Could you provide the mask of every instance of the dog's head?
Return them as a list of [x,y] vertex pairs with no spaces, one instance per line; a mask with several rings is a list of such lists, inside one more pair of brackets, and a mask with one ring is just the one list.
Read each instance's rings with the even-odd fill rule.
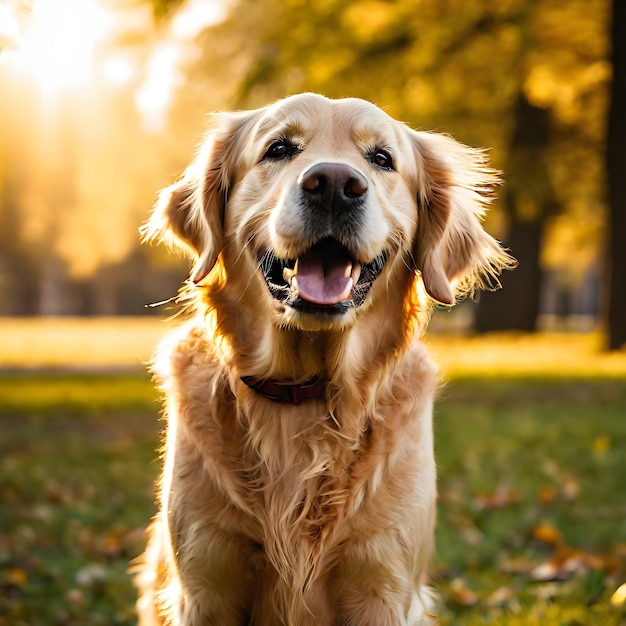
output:
[[445,136],[413,131],[368,102],[355,99],[330,100],[318,95],[304,93],[255,111],[217,114],[199,154],[178,182],[164,190],[144,231],[146,238],[164,238],[187,249],[194,257],[191,282],[211,285],[214,274],[236,286],[239,298],[254,305],[262,316],[270,310],[276,325],[315,330],[347,327],[375,302],[407,297],[399,291],[415,290],[414,275],[421,276],[425,290],[434,301],[452,305],[457,291],[482,284],[484,277],[495,275],[511,261],[481,225],[481,218],[498,177],[486,164],[485,155]]

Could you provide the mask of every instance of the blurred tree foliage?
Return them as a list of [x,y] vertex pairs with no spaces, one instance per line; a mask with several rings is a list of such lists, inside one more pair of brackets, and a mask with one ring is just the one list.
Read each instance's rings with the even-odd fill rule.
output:
[[[95,31],[101,36],[93,46],[78,38],[84,47],[72,48],[61,39],[73,25],[66,23],[67,4],[58,3],[59,22],[45,28],[38,22],[29,3],[18,4],[16,28],[21,26],[26,49],[23,57],[18,44],[4,57],[0,55],[0,249],[0,313],[17,315],[48,314],[124,314],[145,312],[144,304],[174,296],[181,279],[180,265],[166,267],[160,259],[167,254],[154,248],[140,247],[137,227],[145,220],[157,190],[164,182],[163,172],[169,151],[160,135],[144,132],[134,93],[144,76],[137,70],[156,34],[149,7],[144,14],[134,12],[138,3],[121,0],[115,6],[116,14],[93,13],[102,21],[124,20],[126,6],[132,20],[129,27]],[[90,73],[74,81],[71,53],[77,50],[90,57]],[[61,52],[36,49],[33,34],[48,36],[57,26]],[[121,61],[129,73],[123,76],[106,74]]]
[[152,7],[154,19],[158,22],[172,15],[183,4],[184,0],[152,0]]
[[371,100],[414,127],[443,130],[470,144],[492,147],[494,164],[505,171],[504,196],[490,226],[504,239],[520,262],[520,268],[502,278],[506,289],[483,297],[476,322],[480,330],[513,328],[533,331],[537,320],[543,269],[561,268],[566,280],[574,284],[597,266],[605,221],[604,170],[605,121],[610,78],[608,30],[610,6],[609,0],[535,0],[446,0],[356,0],[321,0],[313,4],[304,0],[236,0],[226,22],[204,34],[201,67],[206,71],[216,67],[237,78],[231,105],[242,107],[257,106],[290,93],[311,90],[333,97],[358,96]]
[[[442,130],[471,145],[490,147],[494,165],[504,171],[505,184],[487,227],[510,246],[521,267],[503,277],[504,290],[486,295],[479,304],[478,328],[534,328],[542,280],[557,271],[560,289],[567,293],[598,272],[607,222],[605,172],[606,122],[611,74],[609,47],[610,0],[316,0],[118,0],[101,4],[116,12],[128,11],[129,29],[115,41],[99,45],[95,59],[105,63],[108,53],[132,59],[138,69],[124,85],[94,81],[84,93],[65,93],[52,111],[37,103],[33,85],[0,70],[0,124],[0,312],[115,311],[131,291],[137,299],[166,299],[154,277],[164,270],[163,255],[158,249],[140,248],[134,229],[146,216],[156,190],[170,182],[186,165],[200,136],[205,114],[212,109],[255,107],[292,93],[311,90],[333,97],[352,96],[367,98],[415,128]],[[53,296],[64,280],[78,289],[68,305],[55,305]],[[138,102],[143,99],[165,126],[148,128]],[[223,20],[210,26],[199,12],[212,12],[227,7]],[[148,284],[151,296],[140,296],[139,284]],[[144,10],[143,22],[134,12]]]

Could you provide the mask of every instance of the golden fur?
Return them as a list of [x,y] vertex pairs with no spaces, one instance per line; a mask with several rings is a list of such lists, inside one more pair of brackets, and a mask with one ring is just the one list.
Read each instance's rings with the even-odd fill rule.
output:
[[[419,339],[433,300],[452,305],[459,290],[470,290],[511,263],[509,258],[479,224],[497,177],[482,153],[441,135],[412,131],[369,103],[354,99],[333,100],[305,93],[254,111],[216,115],[199,153],[180,181],[163,191],[144,233],[147,239],[162,239],[188,250],[194,260],[191,279],[181,293],[189,313],[187,321],[160,345],[153,370],[166,398],[167,426],[159,513],[151,525],[148,547],[137,568],[139,626],[280,626],[413,626],[431,623],[425,573],[432,552],[436,492],[431,420],[437,373]],[[295,308],[272,297],[258,265],[268,249],[279,257],[297,258],[328,233],[338,236],[361,265],[384,253],[387,261],[361,305],[330,316]],[[359,172],[367,182],[367,194],[343,227],[331,220],[323,229],[300,198],[303,172],[318,163],[341,164]],[[327,380],[324,396],[295,405],[278,403],[260,396],[239,379],[245,375],[297,384],[323,374]],[[292,155],[268,159],[268,148],[288,139]],[[391,155],[394,167],[385,167],[384,155]]]

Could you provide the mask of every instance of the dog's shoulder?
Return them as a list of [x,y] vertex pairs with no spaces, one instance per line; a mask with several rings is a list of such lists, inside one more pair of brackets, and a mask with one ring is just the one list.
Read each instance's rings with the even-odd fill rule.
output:
[[160,342],[153,358],[151,369],[157,380],[162,386],[172,381],[179,381],[211,375],[218,369],[219,361],[215,351],[215,347],[207,336],[205,325],[195,317],[178,325],[167,333]]
[[387,374],[376,393],[377,412],[385,417],[384,422],[385,426],[400,430],[410,430],[415,427],[415,423],[430,419],[433,403],[439,387],[439,372],[425,345],[420,341],[416,339],[410,345],[406,351]]
[[439,376],[439,368],[426,346],[421,339],[416,338],[411,343],[404,357],[405,371],[412,377],[431,382],[437,380]]

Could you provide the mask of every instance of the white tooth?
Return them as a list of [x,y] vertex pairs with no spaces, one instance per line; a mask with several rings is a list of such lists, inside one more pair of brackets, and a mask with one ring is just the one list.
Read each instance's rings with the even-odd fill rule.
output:
[[356,285],[360,277],[362,266],[360,263],[355,262],[352,268],[350,275],[352,278],[354,284]]
[[297,277],[296,275],[293,275],[289,284],[290,284],[291,289],[297,292],[299,291]]
[[296,269],[291,269],[287,267],[283,267],[283,277],[288,284],[290,284],[292,280],[296,273]]

